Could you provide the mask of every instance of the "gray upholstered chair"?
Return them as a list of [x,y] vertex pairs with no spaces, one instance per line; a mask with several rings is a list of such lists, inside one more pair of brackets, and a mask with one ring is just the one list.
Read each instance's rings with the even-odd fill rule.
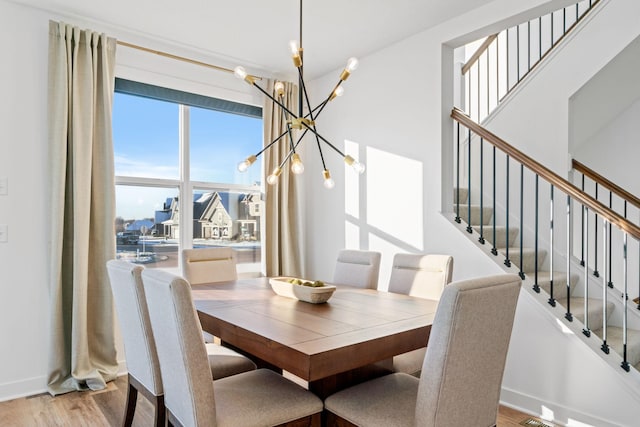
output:
[[[434,300],[439,300],[444,289],[452,280],[453,266],[453,257],[448,255],[430,254],[412,254],[398,253],[394,257],[388,288],[389,292],[400,293],[422,298]],[[393,371],[398,372],[403,372],[419,377],[426,351],[426,347],[393,357]]]
[[156,341],[162,379],[165,386],[165,402],[170,423],[175,426],[273,426],[296,422],[302,422],[296,425],[320,425],[323,402],[310,392],[270,370],[260,369],[213,381],[207,363],[205,347],[200,334],[201,326],[192,300],[190,284],[182,278],[164,271],[147,269],[142,274],[144,286],[154,337]]
[[501,385],[521,282],[517,275],[504,274],[453,283],[446,287],[440,300],[431,331],[420,379],[404,373],[395,373],[362,383],[331,395],[324,401],[329,425],[373,427],[377,426],[466,427],[486,427],[496,425]]
[[182,271],[183,275],[191,284],[195,285],[203,283],[214,282],[231,281],[237,279],[236,260],[235,252],[232,248],[226,247],[210,247],[212,248],[189,249],[182,250]]
[[337,259],[332,284],[338,284],[349,285],[364,288],[375,289],[377,288],[380,265],[381,253],[373,251],[343,249],[339,253]]
[[[130,426],[133,420],[138,391],[155,405],[156,426],[165,426],[165,410],[162,383],[155,341],[152,332],[141,276],[143,270],[142,266],[119,260],[107,261],[107,268],[115,303],[116,311],[120,322],[125,351],[129,383],[127,400],[123,425]],[[230,349],[211,344],[206,345],[210,370],[216,379],[257,368],[252,361]]]

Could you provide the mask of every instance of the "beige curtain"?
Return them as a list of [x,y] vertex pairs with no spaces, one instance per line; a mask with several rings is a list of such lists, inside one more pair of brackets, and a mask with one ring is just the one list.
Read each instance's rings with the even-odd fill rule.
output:
[[[279,178],[279,182],[275,185],[266,185],[266,237],[265,248],[266,272],[267,276],[285,276],[301,277],[302,271],[300,212],[296,186],[296,179],[287,164]],[[265,146],[286,130],[286,120],[283,115],[280,107],[266,97],[263,112]],[[264,162],[265,176],[269,175],[280,163],[285,157],[289,151],[289,140],[285,137],[265,152],[265,158]],[[291,83],[285,83],[284,105],[291,111],[297,112],[297,86]],[[266,91],[276,97],[273,90],[274,81],[268,79]]]
[[114,226],[115,206],[111,115],[114,85],[115,39],[60,23],[50,22],[49,43],[49,135],[51,228],[50,245],[50,329],[48,385],[50,393],[55,394],[76,390],[105,388],[106,382],[115,379],[117,370],[112,299],[105,262],[115,256]]

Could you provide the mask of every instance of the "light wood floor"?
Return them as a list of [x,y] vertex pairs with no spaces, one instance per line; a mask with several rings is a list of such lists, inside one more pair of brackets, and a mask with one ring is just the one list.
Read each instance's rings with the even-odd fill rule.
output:
[[[126,376],[122,376],[117,380],[108,384],[105,390],[93,392],[75,392],[55,397],[44,394],[0,403],[0,426],[7,427],[88,427],[121,426],[127,387]],[[133,426],[138,427],[153,426],[153,409],[150,403],[143,397],[139,395]],[[499,412],[498,427],[520,426],[529,416],[513,409],[501,406]]]

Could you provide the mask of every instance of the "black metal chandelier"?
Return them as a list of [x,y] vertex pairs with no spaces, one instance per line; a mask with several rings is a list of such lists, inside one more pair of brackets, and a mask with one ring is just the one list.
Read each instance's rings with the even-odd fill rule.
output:
[[[315,137],[323,169],[324,186],[329,189],[333,188],[335,183],[325,164],[321,141],[338,153],[343,158],[345,163],[359,173],[364,173],[365,165],[346,154],[317,132],[315,121],[329,102],[343,94],[344,90],[342,84],[358,66],[358,60],[352,57],[348,59],[346,66],[340,75],[338,82],[328,96],[318,105],[314,108],[311,107],[304,79],[303,66],[302,27],[302,0],[300,0],[300,32],[298,41],[290,41],[290,46],[293,63],[298,71],[298,114],[294,113],[284,105],[284,83],[277,81],[274,85],[275,98],[256,83],[256,78],[248,74],[242,66],[235,67],[234,74],[256,88],[266,96],[275,104],[279,106],[286,123],[286,130],[257,153],[249,156],[238,164],[238,170],[243,173],[255,162],[260,155],[280,141],[284,141],[289,146],[287,155],[267,178],[267,183],[271,185],[276,184],[284,166],[289,162],[291,163],[291,173],[300,174],[304,172],[304,166],[300,157],[296,150],[307,133],[311,132]],[[303,131],[296,139],[293,132],[294,129]],[[304,111],[305,105],[307,109],[306,115]]]

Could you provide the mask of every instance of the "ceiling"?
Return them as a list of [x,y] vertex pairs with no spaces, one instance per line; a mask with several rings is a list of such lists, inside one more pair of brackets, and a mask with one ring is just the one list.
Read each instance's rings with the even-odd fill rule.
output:
[[[73,18],[91,21],[144,38],[148,37],[241,64],[247,65],[250,69],[278,74],[290,72],[292,66],[288,49],[288,41],[299,38],[299,0],[134,0],[12,0],[17,3],[27,4],[58,13],[73,23]],[[305,73],[313,77],[342,67],[350,56],[361,57],[473,9],[489,3],[493,0],[305,0],[303,6],[303,43],[305,54]]]

